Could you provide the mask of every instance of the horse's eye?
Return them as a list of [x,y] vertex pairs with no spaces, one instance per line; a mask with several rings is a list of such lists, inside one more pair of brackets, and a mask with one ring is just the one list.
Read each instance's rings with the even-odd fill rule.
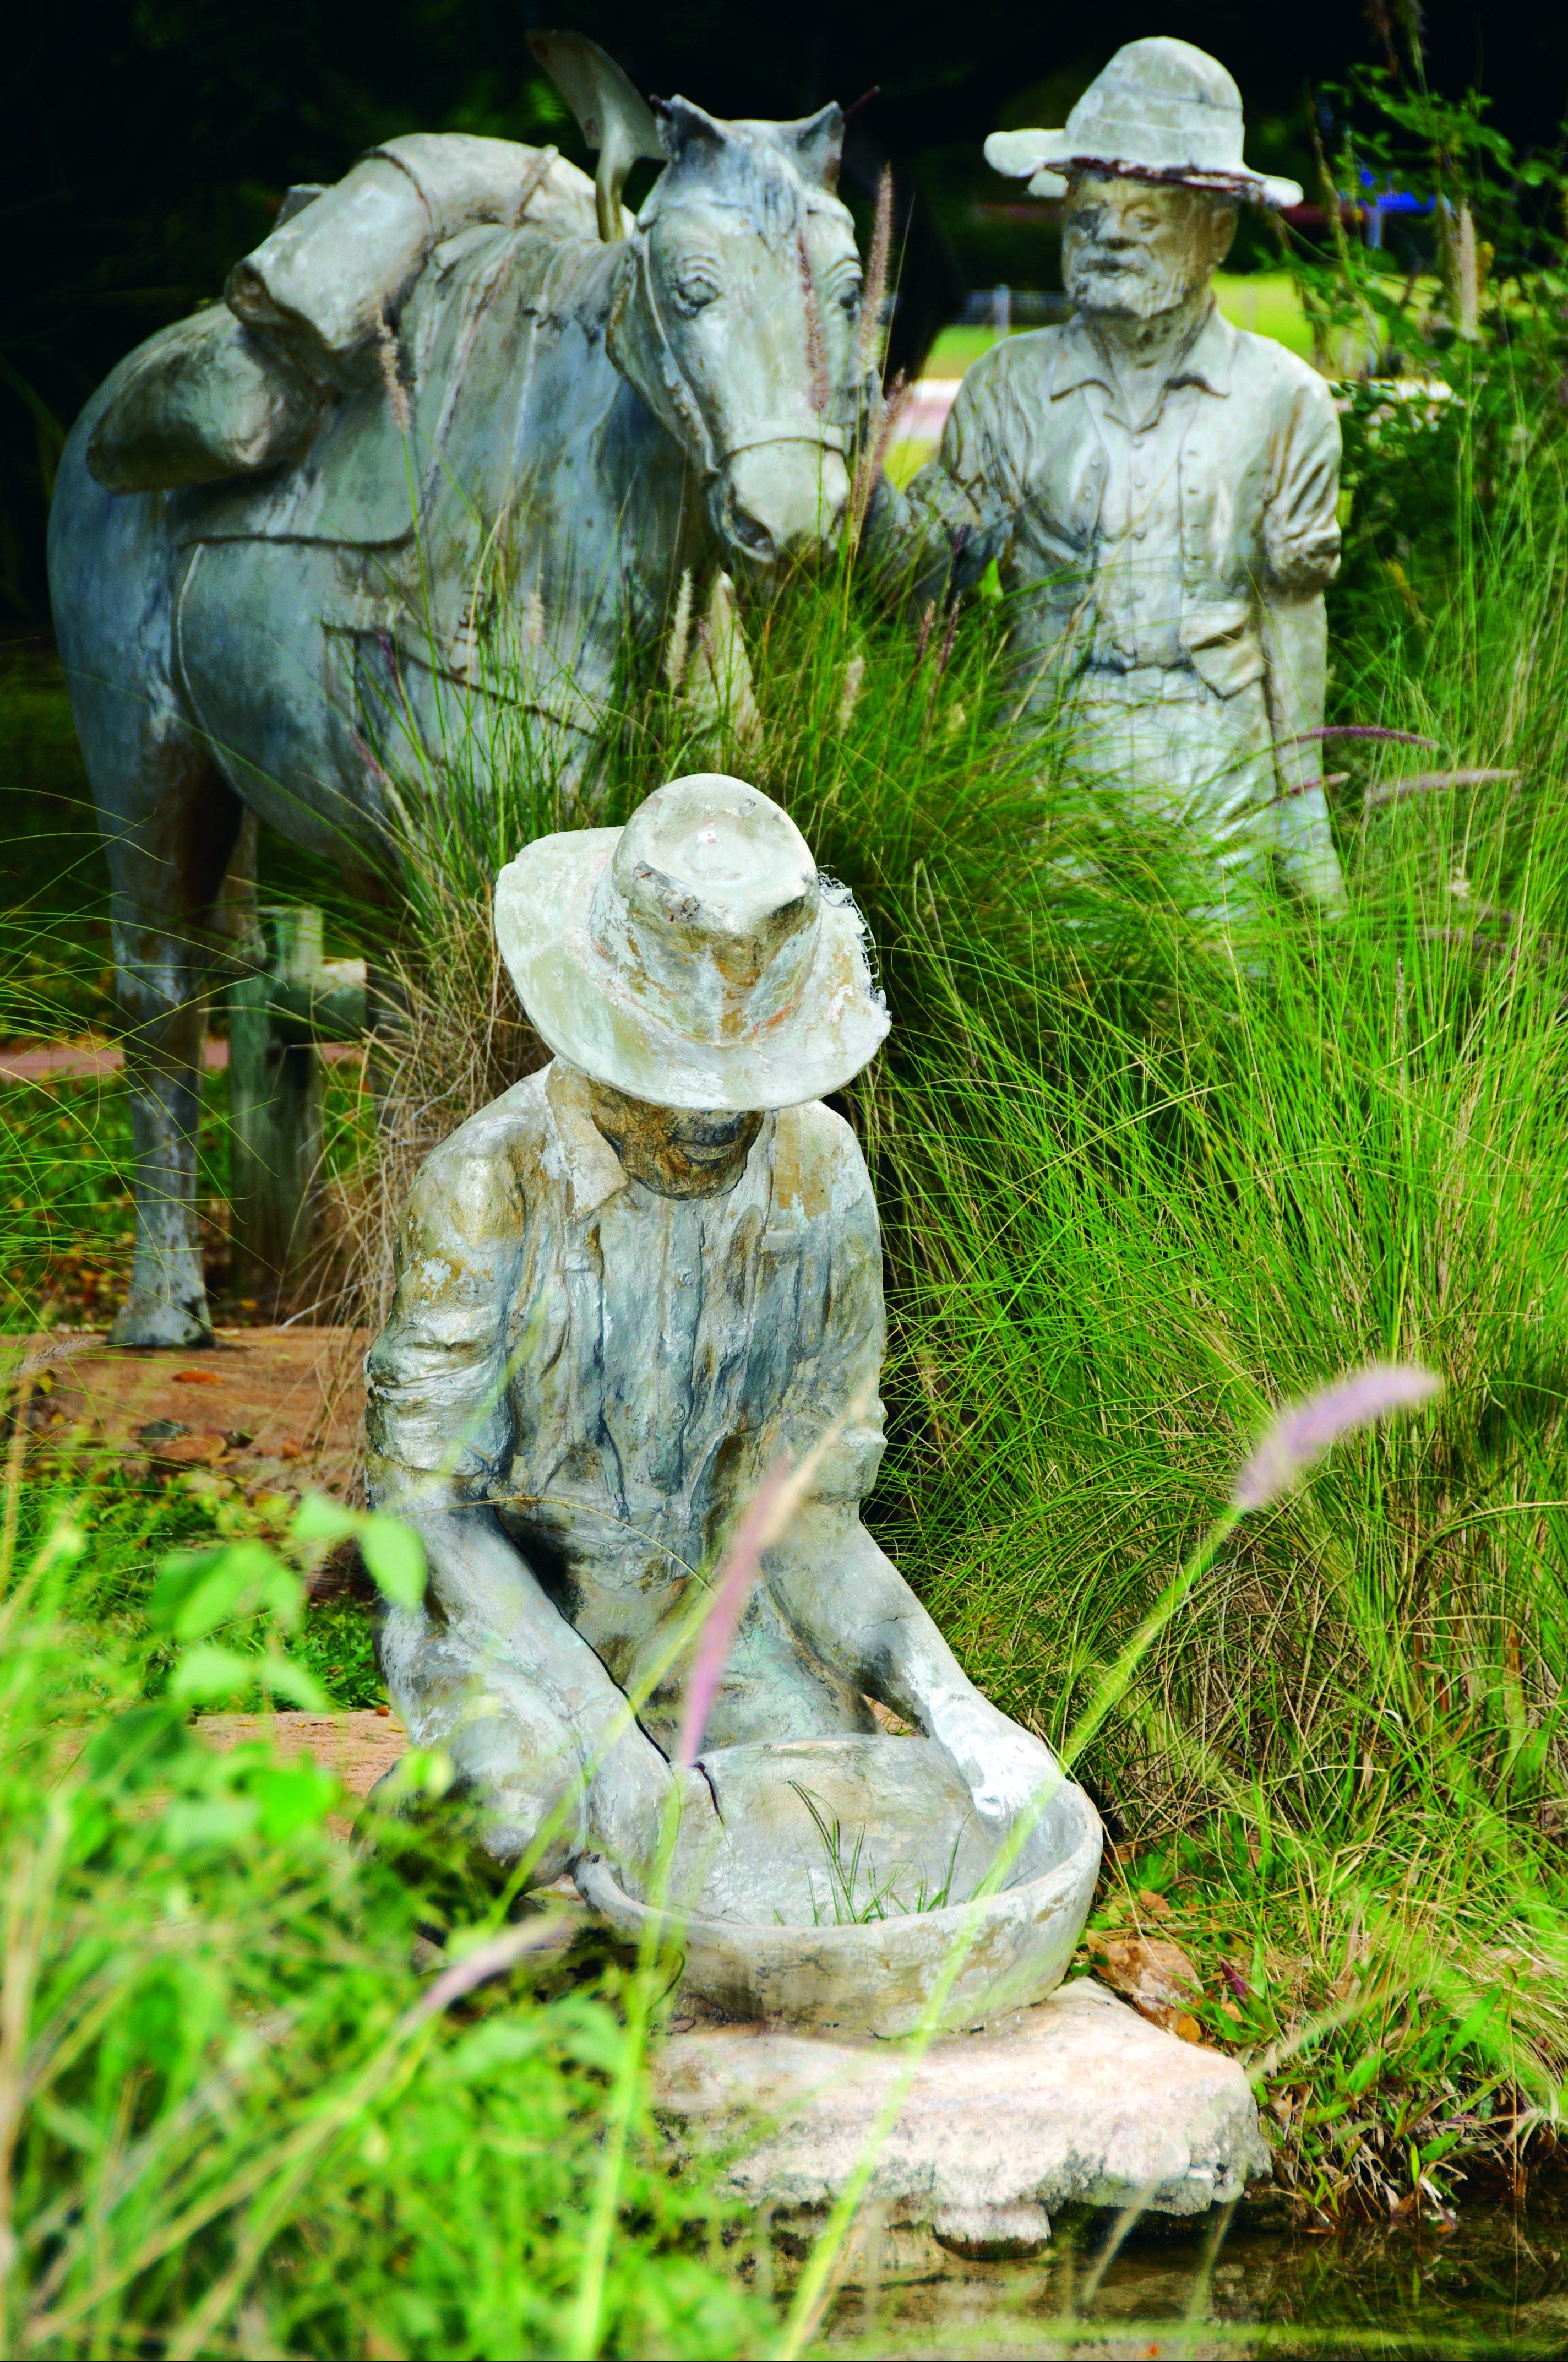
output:
[[860,307],[863,293],[863,282],[858,271],[845,277],[840,283],[838,292],[838,300],[846,313],[853,315]]
[[720,290],[716,281],[707,273],[687,272],[675,280],[674,292],[677,304],[684,314],[690,317],[718,299]]

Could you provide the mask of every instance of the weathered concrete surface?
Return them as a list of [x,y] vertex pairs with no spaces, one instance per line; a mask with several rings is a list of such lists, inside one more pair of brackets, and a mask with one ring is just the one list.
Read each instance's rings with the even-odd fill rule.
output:
[[[1079,2203],[1190,2215],[1240,2197],[1248,2181],[1268,2175],[1271,2161],[1243,2069],[1233,2059],[1157,2029],[1091,1981],[1078,1980],[997,2030],[938,2041],[924,2058],[875,2167],[867,2199],[891,2225],[927,2224],[961,2253],[983,2254],[992,2209],[999,2245],[1014,2253],[1032,2211]],[[689,2148],[742,2143],[727,2173],[735,2191],[758,2204],[816,2210],[831,2203],[845,2184],[905,2067],[901,2047],[811,2037],[758,2026],[708,2025],[672,2037],[656,2061],[654,2107]],[[748,2116],[758,2123],[754,2144],[741,2141]]]
[[[1025,1844],[1011,1885],[976,1901],[973,1891],[997,1848],[973,1815],[955,1766],[931,1740],[877,1737],[717,1749],[702,1758],[722,1816],[717,1849],[706,1849],[699,1830],[686,1875],[707,1878],[680,1923],[684,1993],[718,2008],[729,2019],[805,2030],[895,2038],[922,2027],[960,1951],[938,2018],[943,2028],[972,2026],[1028,2007],[1058,1984],[1071,1961],[1092,1900],[1101,1855],[1101,1825],[1084,1792],[1064,1779]],[[620,1886],[604,1860],[576,1863],[575,1882],[586,1901],[632,1941],[653,1914]],[[810,1822],[802,1799],[813,1791],[823,1821],[839,1831],[838,1889],[831,1885],[821,1833]],[[956,1899],[944,1907],[929,1907],[949,1870]],[[927,1907],[916,1907],[915,1888],[923,1867],[927,1874]],[[841,1865],[854,1857],[859,1867],[853,1894]],[[886,1893],[887,1908],[867,1899]]]

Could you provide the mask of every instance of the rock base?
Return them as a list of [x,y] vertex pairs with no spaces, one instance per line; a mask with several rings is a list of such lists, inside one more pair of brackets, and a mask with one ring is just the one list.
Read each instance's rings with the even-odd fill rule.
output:
[[[999,2027],[936,2041],[920,2062],[877,2158],[866,2201],[894,2244],[977,2261],[1021,2259],[1044,2249],[1051,2213],[1074,2203],[1189,2216],[1234,2200],[1272,2168],[1245,2074],[1235,2060],[1163,2033],[1091,1980],[1076,1981]],[[687,2150],[724,2149],[730,2190],[760,2208],[810,2217],[838,2198],[906,2071],[903,2046],[795,2035],[768,2026],[710,2025],[672,2036],[656,2062],[654,2107]]]

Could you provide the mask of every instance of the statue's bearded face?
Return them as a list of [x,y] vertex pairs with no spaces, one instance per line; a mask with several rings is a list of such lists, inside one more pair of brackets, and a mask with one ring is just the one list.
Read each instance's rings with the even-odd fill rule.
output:
[[637,1099],[609,1086],[590,1080],[590,1106],[596,1127],[616,1152],[630,1176],[659,1194],[675,1198],[721,1195],[737,1182],[762,1123],[762,1114],[674,1109]]
[[1234,204],[1206,191],[1117,176],[1081,173],[1071,177],[1064,218],[1063,269],[1067,292],[1076,306],[1087,314],[1136,321],[1152,320],[1182,305],[1201,290],[1228,251],[1237,222]]

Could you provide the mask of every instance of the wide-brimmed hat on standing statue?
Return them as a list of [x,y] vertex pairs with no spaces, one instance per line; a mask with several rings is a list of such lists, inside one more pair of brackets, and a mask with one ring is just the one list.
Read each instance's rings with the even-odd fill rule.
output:
[[1243,161],[1243,110],[1238,86],[1221,63],[1194,46],[1174,38],[1154,37],[1124,45],[1073,107],[1063,128],[995,132],[987,138],[983,152],[993,170],[1013,178],[1030,178],[1031,194],[1061,194],[1064,172],[1092,171],[1181,183],[1276,206],[1298,205],[1303,197],[1299,183],[1254,171]]
[[651,794],[623,828],[567,832],[536,840],[499,873],[494,914],[499,948],[529,1018],[549,1048],[594,1078],[655,1105],[715,1111],[778,1109],[817,1098],[847,1083],[873,1055],[890,1027],[885,1004],[871,976],[862,922],[848,890],[821,878],[802,834],[784,811],[749,784],[720,774],[679,778]]

